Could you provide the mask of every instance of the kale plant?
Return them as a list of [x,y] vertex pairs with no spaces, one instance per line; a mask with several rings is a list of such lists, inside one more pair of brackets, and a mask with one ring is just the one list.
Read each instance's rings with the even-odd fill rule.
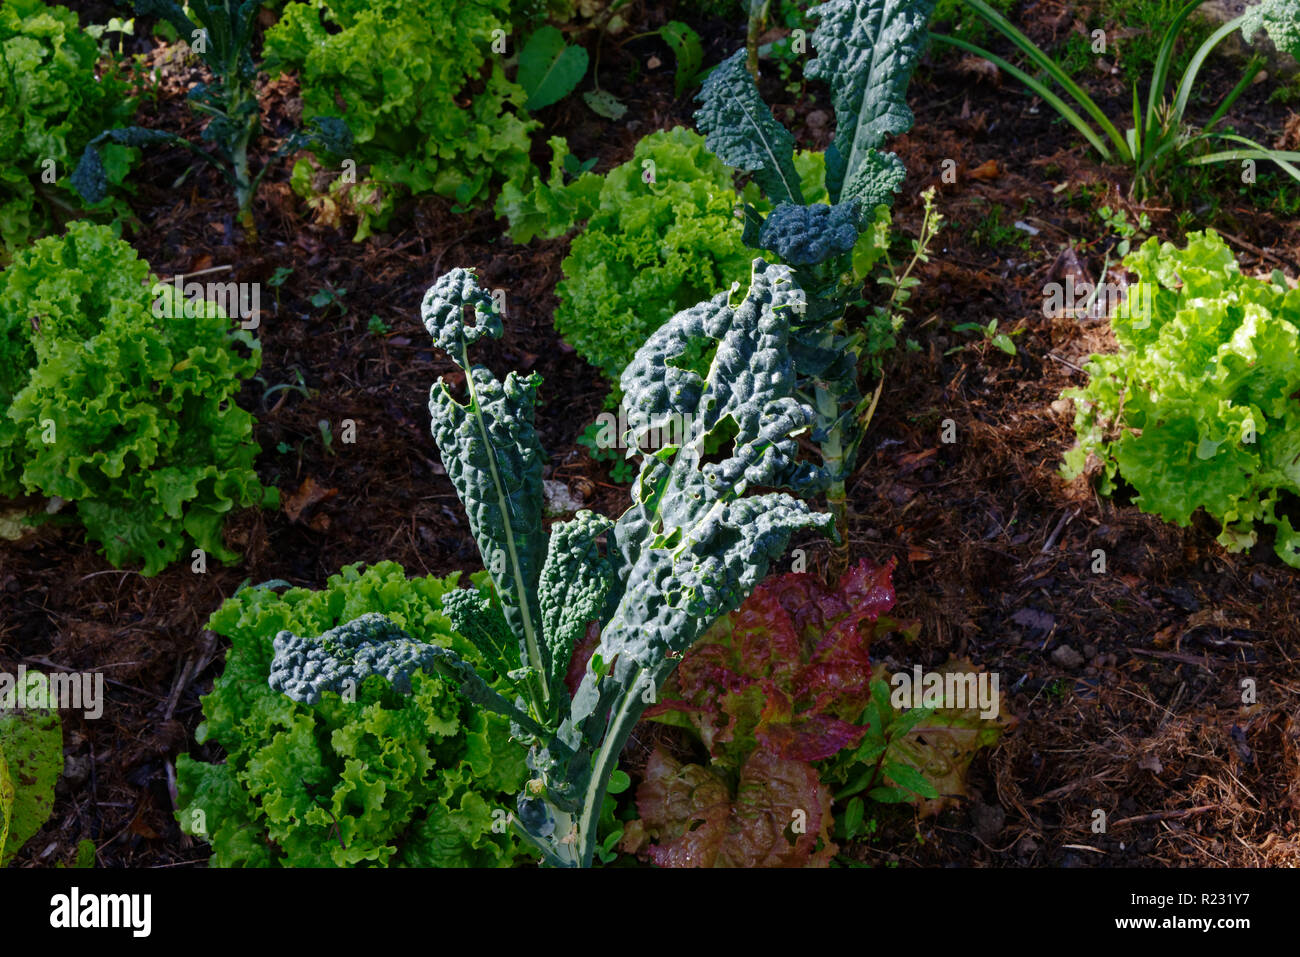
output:
[[853,262],[858,240],[876,224],[882,206],[889,207],[906,173],[900,159],[880,149],[887,137],[908,131],[913,118],[904,95],[924,42],[933,0],[831,0],[808,11],[821,19],[811,38],[816,54],[805,73],[830,85],[837,132],[825,155],[826,204],[807,204],[796,166],[793,135],[772,116],[746,66],[746,51],[742,49],[718,66],[704,83],[696,119],[714,153],[727,164],[749,172],[773,207],[766,217],[747,207],[744,240],[750,248],[770,250],[790,267],[807,300],[791,325],[791,349],[800,395],[813,403],[817,415],[812,439],[818,443],[828,475],[827,499],[841,532],[846,522],[846,482],[851,474],[871,402],[859,389],[859,367],[870,331],[846,328],[845,311],[856,297],[863,273]]
[[165,131],[134,126],[106,130],[87,144],[72,182],[87,202],[99,202],[107,189],[107,173],[99,147],[104,141],[133,147],[165,142],[184,146],[219,171],[234,192],[240,222],[251,239],[256,233],[251,204],[261,180],[274,160],[311,145],[330,153],[347,153],[353,140],[345,123],[336,117],[315,117],[307,127],[292,134],[277,148],[256,176],[249,169],[249,151],[261,131],[256,79],[257,69],[251,50],[255,17],[261,6],[260,0],[191,0],[185,8],[171,0],[136,0],[136,14],[157,16],[169,23],[212,72],[213,84],[198,83],[188,94],[192,109],[209,119],[201,137],[215,147],[216,157],[182,137]]
[[[542,530],[542,472],[544,453],[532,424],[540,377],[510,373],[504,382],[470,360],[469,350],[481,337],[502,335],[496,304],[470,271],[456,268],[428,289],[421,314],[436,342],[465,372],[466,402],[457,401],[443,379],[434,384],[430,401],[433,432],[495,588],[495,602],[470,589],[446,595],[441,602],[455,629],[471,641],[496,674],[479,671],[451,649],[423,643],[377,615],[308,639],[285,630],[276,636],[271,685],[304,702],[380,671],[401,688],[417,670],[433,670],[457,683],[467,699],[511,719],[516,736],[529,745],[530,778],[518,798],[514,823],[553,866],[590,866],[604,797],[627,736],[681,656],[716,618],[739,606],[799,528],[831,526],[831,520],[785,492],[747,493],[755,486],[806,491],[819,485],[819,469],[797,461],[797,435],[809,427],[813,412],[794,398],[795,376],[788,350],[788,319],[801,294],[788,267],[755,260],[747,295],[734,307],[728,292],[678,313],[648,339],[621,377],[628,420],[655,427],[669,420],[686,421],[682,444],[642,451],[635,427],[625,437],[641,464],[628,511],[615,521],[587,511]],[[575,694],[563,683],[576,643],[593,620],[601,625],[600,640]]]

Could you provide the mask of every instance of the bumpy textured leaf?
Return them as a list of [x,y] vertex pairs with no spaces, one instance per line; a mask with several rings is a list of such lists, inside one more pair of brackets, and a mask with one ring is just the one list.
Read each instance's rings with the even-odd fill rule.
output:
[[1242,35],[1250,43],[1261,29],[1265,30],[1277,48],[1300,60],[1300,3],[1295,0],[1261,0],[1257,5],[1246,7],[1242,14]]
[[588,65],[588,54],[582,46],[567,44],[561,30],[549,25],[540,28],[530,35],[519,55],[518,81],[528,97],[524,107],[529,110],[538,110],[559,101],[573,91],[584,76]]
[[484,661],[488,663],[502,676],[521,666],[518,640],[512,631],[499,606],[488,597],[473,589],[459,589],[443,596],[442,606],[454,629],[472,642],[478,650]]
[[[53,808],[54,788],[63,767],[63,739],[61,721],[57,710],[43,706],[49,704],[48,680],[40,672],[26,671],[25,676],[25,701],[18,698],[19,688],[10,687],[0,694],[0,747],[13,793],[4,816],[7,822],[7,835],[0,835],[0,867],[6,865],[28,840],[44,825]],[[0,804],[4,803],[4,783],[0,780]]]
[[806,206],[785,204],[775,208],[762,225],[759,236],[759,245],[776,253],[781,260],[795,266],[809,266],[819,264],[853,250],[858,241],[860,233],[860,204],[855,200],[833,206],[819,204]]
[[826,153],[826,181],[832,203],[861,199],[866,210],[890,202],[904,175],[902,164],[893,154],[879,152],[886,138],[908,131],[914,118],[906,102],[907,85],[928,37],[926,27],[934,6],[933,0],[831,0],[808,10],[821,20],[810,38],[817,55],[805,68],[808,76],[828,83],[836,116],[836,134]]
[[186,142],[174,134],[164,131],[131,126],[106,131],[87,144],[70,181],[73,186],[85,201],[93,204],[101,201],[108,195],[109,179],[99,147],[100,142],[107,141],[131,147],[138,147],[166,142]]
[[[501,321],[489,292],[479,288],[472,272],[458,268],[440,278],[425,294],[421,318],[439,346],[466,371],[470,394],[466,405],[456,400],[441,378],[432,387],[429,406],[434,436],[448,474],[461,499],[485,565],[497,587],[506,617],[521,643],[520,661],[538,666],[544,680],[551,670],[542,633],[537,588],[547,546],[541,525],[543,451],[533,426],[537,390],[542,379],[534,373],[523,379],[512,371],[502,384],[486,367],[470,365],[467,348],[483,336],[500,337]],[[474,309],[474,325],[466,326],[463,308],[468,305]]]
[[276,635],[269,679],[269,687],[302,704],[317,704],[323,692],[349,693],[374,674],[386,679],[399,694],[411,693],[411,675],[419,671],[433,671],[457,682],[462,695],[471,701],[514,720],[525,722],[529,719],[488,686],[487,682],[457,652],[439,645],[415,641],[404,630],[379,613],[368,613],[314,637],[300,637],[285,629]]
[[1242,275],[1230,249],[1213,231],[1189,234],[1185,250],[1152,239],[1125,258],[1126,267],[1139,275],[1138,284],[1130,287],[1150,309],[1120,307],[1110,319],[1121,351],[1091,357],[1088,386],[1064,393],[1076,402],[1075,428],[1079,444],[1067,454],[1063,471],[1068,479],[1083,473],[1090,453],[1103,463],[1102,492],[1110,492],[1118,474],[1138,491],[1138,507],[1186,527],[1201,507],[1223,525],[1218,541],[1232,551],[1253,546],[1260,521],[1276,527],[1275,550],[1285,562],[1300,568],[1300,537],[1278,506],[1286,494],[1300,494],[1300,326],[1300,291]]
[[760,748],[741,767],[735,796],[718,773],[697,765],[683,765],[657,748],[646,765],[645,778],[637,794],[644,829],[658,839],[645,850],[650,859],[662,867],[782,867],[827,866],[838,848],[829,840],[830,794],[810,764],[782,759]]
[[607,558],[601,554],[596,539],[610,529],[614,523],[603,516],[585,510],[577,513],[572,521],[552,525],[547,558],[539,582],[540,605],[551,665],[550,685],[558,689],[564,681],[575,648],[591,621],[604,623],[607,600],[612,584],[612,568]]
[[[799,462],[796,435],[808,427],[810,411],[793,398],[795,380],[787,349],[789,315],[800,295],[787,267],[755,260],[748,296],[733,308],[727,292],[678,314],[647,340],[621,378],[627,409],[654,428],[678,417],[688,423],[683,446],[675,450],[641,450],[641,472],[633,488],[633,505],[614,526],[616,577],[625,584],[621,599],[602,637],[602,655],[608,662],[616,655],[653,668],[668,651],[686,651],[714,619],[736,607],[765,575],[768,563],[782,554],[791,533],[801,527],[827,527],[829,517],[811,513],[805,503],[781,492],[745,497],[750,486],[805,488],[818,477],[813,465]],[[675,364],[699,343],[715,352],[705,374]],[[730,452],[708,462],[707,444],[734,428]]]
[[751,172],[755,181],[773,204],[801,202],[802,193],[799,177],[794,165],[794,139],[788,130],[774,118],[745,65],[746,51],[740,50],[715,68],[708,76],[697,99],[702,105],[695,115],[697,126],[705,133],[709,149],[728,165]]

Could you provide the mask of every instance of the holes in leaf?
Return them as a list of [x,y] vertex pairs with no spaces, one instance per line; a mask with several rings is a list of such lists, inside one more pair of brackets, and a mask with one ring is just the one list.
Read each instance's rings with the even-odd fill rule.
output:
[[701,378],[707,378],[717,352],[718,341],[712,338],[698,337],[692,337],[688,340],[685,350],[681,353],[668,359],[665,363],[672,367],[693,372]]
[[477,328],[477,318],[474,303],[465,303],[462,307],[462,316],[463,322],[466,328]]
[[700,464],[720,464],[733,457],[735,449],[735,439],[738,434],[738,425],[732,415],[726,415],[702,440]]

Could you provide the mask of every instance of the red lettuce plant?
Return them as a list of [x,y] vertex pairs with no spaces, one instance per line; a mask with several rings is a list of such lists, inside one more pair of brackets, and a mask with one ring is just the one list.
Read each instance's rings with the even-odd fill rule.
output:
[[737,611],[719,620],[688,653],[646,716],[694,731],[710,754],[710,765],[683,764],[660,749],[652,753],[636,796],[641,819],[627,827],[623,849],[640,850],[660,866],[826,866],[837,849],[830,838],[832,792],[813,765],[859,744],[869,729],[859,722],[871,698],[869,648],[873,636],[900,627],[882,614],[893,607],[892,562],[882,568],[864,559],[846,572],[833,591],[812,574],[796,573],[772,578],[760,585]]

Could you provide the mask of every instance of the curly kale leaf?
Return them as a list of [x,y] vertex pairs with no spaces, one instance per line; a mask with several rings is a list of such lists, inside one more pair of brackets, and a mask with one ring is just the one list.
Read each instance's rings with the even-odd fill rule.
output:
[[826,154],[826,184],[833,203],[859,198],[867,209],[890,202],[904,175],[903,165],[894,154],[878,152],[886,138],[910,130],[914,118],[906,102],[907,85],[927,38],[926,28],[935,0],[831,0],[809,10],[809,15],[822,18],[811,38],[817,56],[806,67],[806,75],[828,83],[836,116],[836,135]]
[[759,247],[773,251],[785,262],[795,266],[809,266],[816,265],[851,251],[857,242],[860,230],[860,205],[857,200],[832,206],[821,204],[807,206],[786,204],[777,207],[762,224],[758,239]]
[[[483,337],[500,338],[502,334],[502,324],[490,292],[479,287],[474,272],[461,268],[456,268],[440,277],[427,291],[421,306],[422,321],[437,345],[454,359],[459,360],[466,347],[473,344]],[[475,324],[466,326],[464,311],[466,305],[473,306]]]
[[180,137],[164,131],[132,126],[108,130],[92,139],[86,146],[75,170],[70,179],[73,186],[85,201],[92,204],[102,201],[108,194],[108,176],[98,145],[105,140],[129,147],[137,147],[166,142],[178,143],[188,147],[188,143]]
[[[683,445],[636,451],[642,458],[641,472],[633,488],[633,504],[613,528],[615,574],[625,587],[601,640],[601,654],[606,662],[621,654],[651,668],[668,652],[685,651],[714,618],[736,607],[766,573],[768,562],[780,554],[797,528],[825,526],[830,519],[810,512],[804,502],[780,492],[745,497],[749,486],[811,488],[820,480],[820,469],[799,460],[796,435],[808,428],[813,413],[794,398],[795,374],[788,352],[789,317],[802,297],[789,268],[756,259],[749,293],[739,307],[730,306],[727,292],[678,314],[648,340],[621,378],[630,419],[660,426],[675,419],[686,422]],[[713,352],[705,374],[678,362],[702,344]]]
[[1300,2],[1296,0],[1262,0],[1255,6],[1246,8],[1242,16],[1242,35],[1249,44],[1261,29],[1265,30],[1277,48],[1300,60]]
[[542,730],[530,718],[492,689],[470,664],[449,648],[417,641],[386,617],[372,611],[313,638],[298,636],[284,629],[274,639],[269,681],[271,688],[302,704],[315,705],[324,692],[355,691],[370,675],[384,676],[398,693],[411,694],[410,674],[421,670],[436,673],[457,682],[460,693],[469,701],[505,716],[534,731]]
[[520,666],[518,642],[498,605],[491,601],[490,597],[472,589],[458,589],[442,596],[442,609],[451,621],[455,631],[467,638],[487,661],[503,676]]
[[[765,575],[796,529],[832,526],[832,516],[812,513],[804,502],[780,492],[746,496],[749,486],[807,488],[820,481],[820,469],[798,461],[796,435],[808,428],[813,412],[794,398],[795,376],[787,348],[790,313],[802,298],[788,267],[755,260],[747,298],[733,308],[726,292],[677,314],[648,339],[621,377],[629,419],[654,430],[676,421],[683,424],[681,444],[641,450],[635,428],[627,436],[642,464],[630,508],[610,529],[607,553],[616,587],[609,600],[614,608],[586,672],[554,737],[530,753],[530,766],[546,781],[546,804],[522,797],[519,807],[522,827],[556,865],[586,865],[590,860],[590,841],[609,778],[633,726],[681,655],[720,616],[735,608]],[[580,846],[565,842],[574,833]]]
[[561,688],[575,645],[585,633],[587,623],[594,620],[604,623],[606,607],[612,584],[612,567],[608,559],[601,554],[596,540],[614,525],[608,518],[583,509],[572,520],[552,526],[547,557],[541,573],[539,592],[545,638],[550,658],[549,685],[554,688]]
[[[441,378],[432,387],[429,406],[433,433],[449,476],[467,512],[470,527],[502,603],[505,616],[520,643],[520,659],[536,672],[543,702],[549,701],[550,658],[542,638],[538,586],[546,544],[541,521],[543,451],[533,425],[537,390],[542,379],[534,373],[523,379],[511,371],[503,384],[484,366],[471,366],[467,348],[483,336],[500,337],[501,321],[490,293],[480,289],[472,272],[457,268],[439,279],[429,290],[421,307],[424,324],[435,340],[467,374],[468,402],[460,403]],[[465,306],[473,307],[474,325],[466,325]]]
[[791,133],[774,118],[745,66],[746,51],[742,49],[718,66],[710,73],[697,97],[701,105],[695,116],[698,127],[705,133],[708,148],[728,165],[752,172],[754,180],[773,203],[798,203],[803,200],[799,177],[794,165],[794,139]]
[[311,149],[320,155],[345,156],[353,150],[354,137],[346,122],[335,116],[318,116],[310,119],[305,127],[292,133],[275,152],[276,157],[288,155],[303,149]]

